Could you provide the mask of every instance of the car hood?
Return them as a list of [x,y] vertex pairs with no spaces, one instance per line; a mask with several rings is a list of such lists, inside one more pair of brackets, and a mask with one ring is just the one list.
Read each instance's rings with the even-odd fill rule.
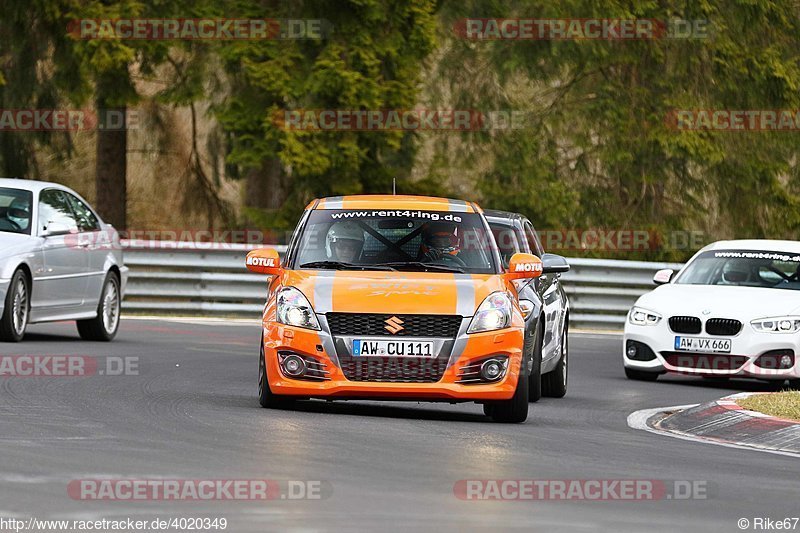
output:
[[282,285],[296,287],[306,295],[317,313],[340,312],[351,313],[402,314],[442,314],[472,316],[485,297],[495,291],[509,290],[502,277],[498,275],[482,275],[416,272],[385,272],[286,270],[283,276]]
[[746,287],[668,284],[659,287],[639,298],[636,305],[655,311],[666,317],[677,315],[684,315],[702,317],[735,318],[744,322],[759,318],[800,313],[800,291],[780,289]]
[[29,235],[14,233],[0,231],[0,261],[20,254],[30,252],[33,244],[38,238]]

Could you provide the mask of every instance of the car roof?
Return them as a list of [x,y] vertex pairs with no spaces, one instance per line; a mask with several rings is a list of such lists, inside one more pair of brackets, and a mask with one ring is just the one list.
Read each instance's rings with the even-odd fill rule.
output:
[[51,188],[56,188],[64,190],[71,191],[69,188],[59,184],[51,182],[14,178],[0,178],[0,187],[12,188],[26,190],[34,192],[39,192],[44,189]]
[[511,220],[516,219],[521,219],[525,218],[522,214],[513,212],[500,210],[490,209],[485,209],[484,212],[485,216],[494,218],[503,219],[507,219]]
[[757,251],[761,250],[768,251],[781,251],[800,254],[800,241],[780,240],[758,239],[744,239],[742,240],[725,240],[712,243],[703,248],[701,251],[718,250],[738,250]]
[[483,213],[476,203],[462,200],[425,196],[397,195],[352,195],[329,197],[315,200],[308,205],[307,209],[321,210],[338,209],[391,209],[445,211],[471,213]]

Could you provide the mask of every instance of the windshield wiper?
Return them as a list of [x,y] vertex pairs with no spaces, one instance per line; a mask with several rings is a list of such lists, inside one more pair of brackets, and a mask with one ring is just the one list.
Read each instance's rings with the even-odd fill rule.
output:
[[374,265],[366,264],[364,265],[328,260],[317,261],[301,264],[299,268],[323,269],[346,270],[371,270],[392,271],[397,270],[388,265]]
[[417,261],[404,261],[402,262],[397,262],[381,263],[378,265],[396,268],[394,269],[401,268],[400,269],[409,267],[419,269],[438,271],[444,272],[461,273],[466,272],[461,267],[449,266],[428,263]]

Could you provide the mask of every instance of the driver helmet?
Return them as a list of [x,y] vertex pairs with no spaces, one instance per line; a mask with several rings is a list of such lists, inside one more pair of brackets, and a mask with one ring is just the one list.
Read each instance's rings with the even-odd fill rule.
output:
[[360,254],[362,250],[364,242],[364,232],[358,225],[352,222],[337,222],[330,227],[327,233],[326,240],[326,254],[328,259],[337,261],[350,262],[354,261]]
[[[16,198],[9,204],[6,217],[20,227],[21,230],[27,230],[30,222],[30,207],[31,209],[30,201],[24,198]],[[12,211],[14,210],[22,211],[26,213],[26,216],[22,217],[17,216],[13,216]]]
[[459,234],[457,225],[447,223],[430,223],[425,226],[422,237],[422,245],[421,250],[424,255],[433,249],[438,250],[444,255],[449,255],[456,256],[461,252]]

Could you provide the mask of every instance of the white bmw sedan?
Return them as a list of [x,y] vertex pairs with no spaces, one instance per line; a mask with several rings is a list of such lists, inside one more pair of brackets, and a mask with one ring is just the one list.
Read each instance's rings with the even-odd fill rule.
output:
[[105,224],[90,206],[71,189],[52,183],[15,179],[0,179],[0,340],[14,342],[22,340],[28,324],[51,321],[76,320],[79,334],[83,339],[109,341],[114,338],[118,330],[121,299],[126,285],[128,270],[124,265],[119,236],[112,226]]
[[769,380],[779,387],[788,379],[793,388],[800,387],[800,242],[769,240],[718,241],[702,249],[675,275],[671,269],[657,272],[653,280],[661,286],[639,298],[627,317],[624,334],[623,359],[626,376],[631,379],[654,380],[661,374],[670,372],[707,377],[748,377]]

